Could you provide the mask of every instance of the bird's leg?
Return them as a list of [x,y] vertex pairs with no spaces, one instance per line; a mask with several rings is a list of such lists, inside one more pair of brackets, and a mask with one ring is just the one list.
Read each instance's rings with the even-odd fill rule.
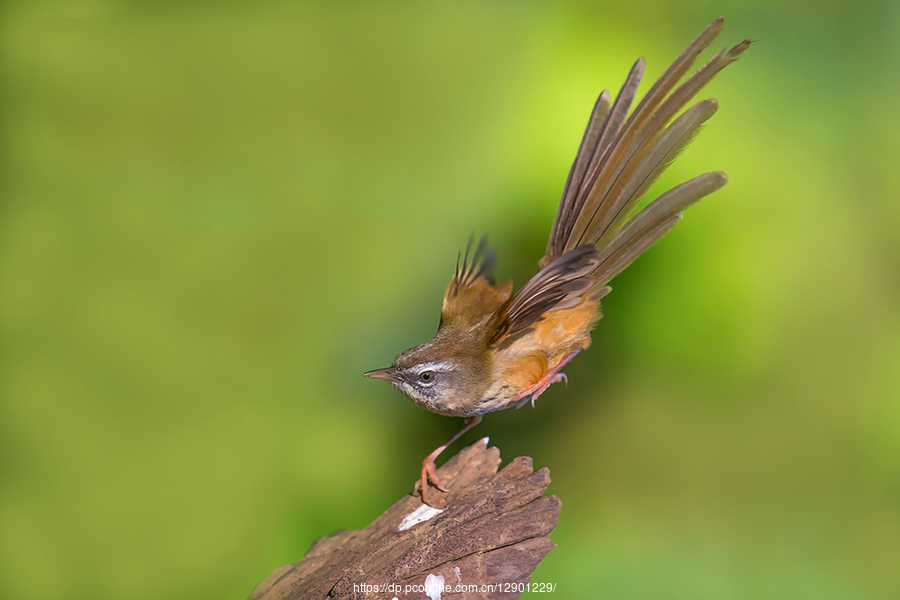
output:
[[448,447],[468,431],[482,420],[482,415],[471,416],[465,419],[465,426],[445,443],[439,447],[426,457],[422,464],[422,468],[420,480],[420,491],[424,500],[424,496],[427,484],[429,478],[439,490],[446,492],[448,491],[440,482],[436,474],[436,468],[435,459]]
[[562,381],[567,384],[567,376],[559,371],[580,352],[580,349],[569,354],[553,369],[546,374],[543,378],[533,385],[527,388],[512,401],[520,408],[530,400],[534,409],[536,399],[554,383]]

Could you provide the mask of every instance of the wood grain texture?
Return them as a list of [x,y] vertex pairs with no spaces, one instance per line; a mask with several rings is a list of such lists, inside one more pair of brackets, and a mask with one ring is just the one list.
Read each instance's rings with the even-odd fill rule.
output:
[[[367,527],[358,531],[341,531],[316,541],[299,563],[279,567],[254,589],[249,600],[356,599],[428,598],[423,591],[403,593],[407,585],[422,589],[428,575],[443,577],[445,589],[442,600],[516,598],[521,594],[501,588],[492,590],[454,591],[457,585],[475,586],[527,582],[540,561],[555,545],[547,536],[556,526],[561,504],[555,496],[543,494],[550,481],[549,472],[545,467],[534,472],[530,457],[518,457],[498,472],[500,454],[497,448],[488,446],[485,438],[464,449],[438,470],[439,477],[450,487],[447,493],[432,489],[428,501],[442,512],[403,531],[397,530],[405,517],[424,507],[421,498],[411,495],[403,497]],[[400,592],[367,592],[353,584],[399,585]]]

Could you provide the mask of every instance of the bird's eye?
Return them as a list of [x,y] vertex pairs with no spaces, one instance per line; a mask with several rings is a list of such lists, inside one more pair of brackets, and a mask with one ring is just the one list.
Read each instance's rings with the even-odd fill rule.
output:
[[419,379],[422,383],[429,384],[434,381],[434,373],[431,371],[424,371],[419,374]]

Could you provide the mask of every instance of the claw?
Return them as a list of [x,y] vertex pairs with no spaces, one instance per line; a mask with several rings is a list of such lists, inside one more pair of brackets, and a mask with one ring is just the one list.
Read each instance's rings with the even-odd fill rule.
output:
[[435,487],[443,492],[448,492],[448,489],[444,487],[438,478],[436,474],[436,465],[434,461],[430,461],[430,462],[423,466],[428,478],[430,478]]
[[422,469],[419,481],[417,483],[417,492],[424,493],[428,486],[429,479],[436,488],[443,492],[448,492],[448,490],[440,481],[436,473],[436,464],[432,461],[424,461],[422,467]]
[[533,408],[535,407],[535,402],[539,396],[549,388],[553,383],[564,382],[567,388],[568,380],[566,374],[557,371],[566,364],[576,355],[578,350],[568,355],[560,364],[556,366],[557,372],[548,373],[545,378],[523,392],[521,396],[513,400],[519,409],[530,401]]
[[[534,392],[530,397],[532,407],[535,408],[535,400],[554,383],[563,382],[567,385],[567,377],[565,373],[557,373],[544,385]],[[527,396],[525,401],[527,401]]]
[[445,443],[425,458],[423,462],[419,480],[416,484],[417,488],[417,492],[421,494],[423,502],[427,503],[425,496],[428,486],[428,480],[430,479],[436,488],[445,493],[449,491],[440,481],[437,477],[435,459],[450,445],[470,429],[481,421],[482,416],[480,415],[470,417],[466,417],[465,426]]
[[532,394],[530,398],[531,402],[532,408],[535,408],[535,402],[538,397],[549,388],[550,385],[555,382],[555,377],[554,379],[549,380],[546,384],[542,386]]

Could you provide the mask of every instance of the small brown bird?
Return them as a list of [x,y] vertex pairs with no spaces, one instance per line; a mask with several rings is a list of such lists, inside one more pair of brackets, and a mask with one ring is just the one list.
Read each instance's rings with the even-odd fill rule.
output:
[[433,340],[399,354],[389,368],[364,373],[368,377],[387,380],[420,406],[438,414],[465,417],[465,427],[423,461],[419,484],[424,499],[429,477],[437,488],[445,490],[435,473],[437,456],[489,413],[535,401],[551,384],[567,379],[559,370],[590,343],[590,332],[601,317],[599,300],[611,291],[607,283],[674,226],[687,206],[724,186],[728,179],[723,172],[708,172],[672,188],[637,211],[642,196],[718,108],[715,99],[702,100],[676,116],[714,75],[737,59],[750,45],[750,39],[720,52],[678,86],[698,56],[722,30],[725,19],[719,18],[692,42],[628,114],[644,69],[643,57],[634,64],[614,103],[605,89],[596,101],[563,191],[544,258],[539,261],[537,274],[513,294],[511,281],[497,286],[489,273],[495,259],[484,238],[472,253],[472,241],[445,292],[439,329]]

